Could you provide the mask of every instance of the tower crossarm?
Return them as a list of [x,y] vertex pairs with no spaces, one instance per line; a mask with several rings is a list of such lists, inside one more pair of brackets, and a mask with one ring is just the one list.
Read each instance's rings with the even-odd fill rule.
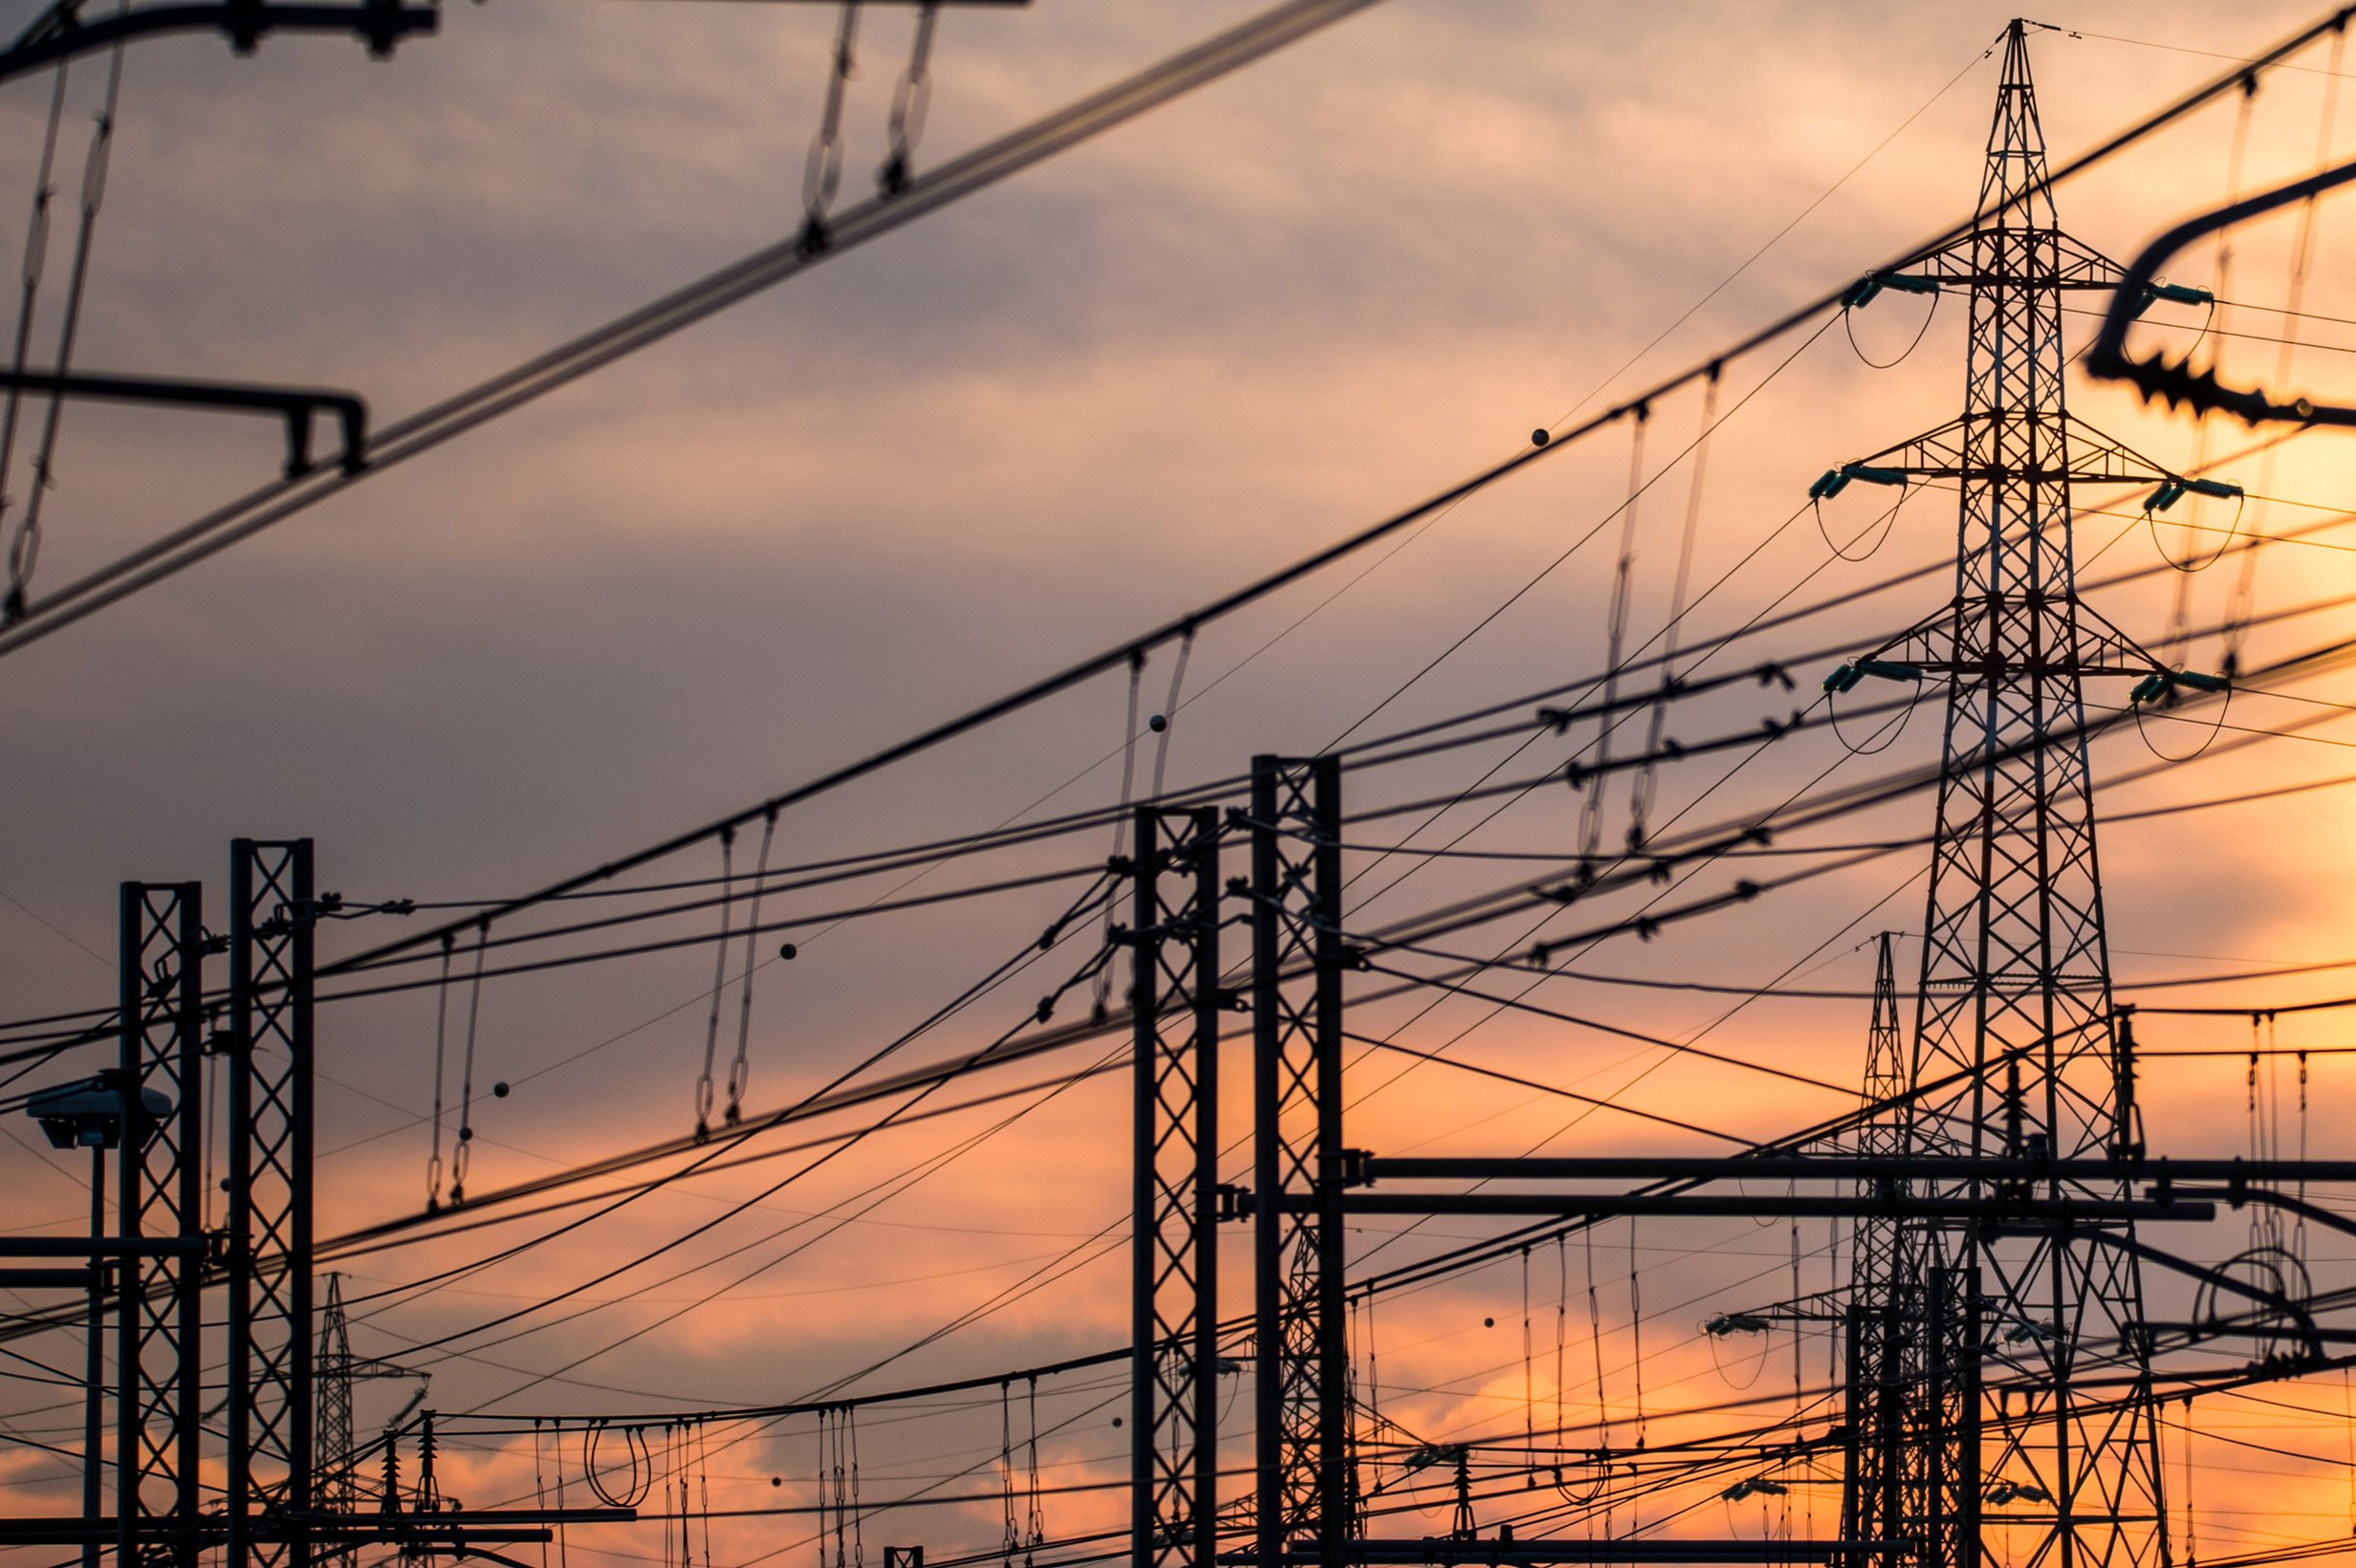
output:
[[2014,410],[1993,407],[1969,414],[1828,470],[1810,489],[1811,499],[1824,500],[1855,482],[1901,489],[1924,482],[2004,479],[2013,482],[2160,486],[2191,482],[2078,419],[2062,415],[2063,439],[2059,445],[2060,462],[2033,467],[1996,465],[1974,451],[1988,445],[1972,440],[1976,425],[2016,416]]
[[2042,253],[2048,267],[2025,275],[2016,271],[1989,271],[1984,262],[1984,248],[1972,231],[1961,234],[1897,272],[1904,275],[1935,280],[1942,288],[1972,289],[2114,290],[2127,275],[2128,269],[2059,229],[2006,227],[2007,233]]
[[[2000,674],[2013,677],[2124,677],[2139,679],[2171,673],[2167,665],[2080,602],[2073,644],[2026,663],[1958,646],[1952,604],[1838,668],[1825,682],[1826,690],[1845,691],[1864,676],[1909,683],[1935,677],[1987,679]],[[2025,605],[2029,596],[2018,596]]]

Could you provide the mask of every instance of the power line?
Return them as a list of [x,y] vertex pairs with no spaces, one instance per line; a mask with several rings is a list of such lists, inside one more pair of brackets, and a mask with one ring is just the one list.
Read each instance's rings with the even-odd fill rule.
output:
[[806,229],[575,339],[382,428],[377,435],[359,472],[311,472],[263,486],[35,601],[0,635],[0,658],[328,498],[752,296],[825,260],[873,240],[1233,72],[1374,4],[1374,0],[1290,0],[1282,5],[908,182],[905,185],[828,219],[818,244]]
[[[1739,338],[1708,360],[1671,376],[1647,391],[1482,470],[1432,497],[1149,631],[938,726],[762,802],[509,902],[490,913],[493,919],[613,877],[829,792],[1022,709],[1198,630],[1409,526],[1420,518],[1653,403],[1788,334],[1841,303],[1850,285],[1846,282]],[[2062,185],[2237,85],[2249,72],[2265,68],[2332,29],[2328,20],[2295,33],[2256,58],[2250,65],[2199,88],[2108,138],[2035,184],[2023,199]],[[1895,272],[1959,237],[1991,213],[1976,212],[1873,272]],[[397,940],[343,962],[361,964],[464,930],[471,920]],[[927,179],[944,183],[963,163],[947,166]],[[0,634],[0,656],[12,646],[9,634]],[[1287,16],[1314,7],[1285,7]]]

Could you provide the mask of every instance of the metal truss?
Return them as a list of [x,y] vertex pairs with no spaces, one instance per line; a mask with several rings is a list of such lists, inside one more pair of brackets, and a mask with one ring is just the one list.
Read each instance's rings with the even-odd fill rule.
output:
[[[315,1494],[318,1507],[329,1515],[352,1516],[360,1512],[360,1491],[354,1470],[354,1363],[350,1346],[347,1314],[342,1303],[339,1275],[329,1274],[314,1369],[316,1414],[315,1477]],[[316,1555],[316,1560],[327,1568],[355,1560],[355,1553],[340,1546],[325,1546]]]
[[[201,1244],[205,1225],[200,1150],[205,1125],[202,1053],[204,936],[201,883],[124,883],[120,886],[120,1079],[125,1107],[142,1106],[147,1089],[165,1095],[173,1108],[150,1127],[134,1112],[119,1148],[119,1232],[126,1238],[162,1237]],[[121,1259],[118,1299],[117,1550],[124,1568],[193,1568],[196,1562],[202,1349],[202,1252],[193,1249],[144,1257],[132,1250]]]
[[[1895,1542],[1905,1511],[1900,1492],[1906,1470],[1903,1447],[1905,1392],[1918,1371],[1923,1316],[1914,1234],[1897,1216],[1859,1218],[1853,1231],[1850,1302],[1846,1314],[1847,1385],[1852,1405],[1870,1407],[1870,1419],[1850,1421],[1843,1483],[1842,1538],[1850,1541]],[[1891,933],[1884,932],[1879,941],[1864,1096],[1869,1114],[1857,1132],[1858,1153],[1868,1160],[1903,1157],[1907,1143],[1909,1064],[1900,1024]],[[1860,1194],[1903,1198],[1909,1184],[1897,1178],[1878,1177],[1859,1182]],[[1895,1547],[1886,1546],[1858,1562],[1891,1563]]]
[[[1908,1419],[1904,1452],[1909,1462],[1900,1496],[1922,1560],[1944,1565],[1977,1564],[1983,1560],[1982,1324],[1984,1309],[1978,1269],[1932,1266],[1923,1274],[1924,1352]],[[2070,1544],[2057,1533],[2045,1544],[2060,1546],[2063,1563],[2077,1561]],[[2106,1553],[2097,1561],[2114,1561]]]
[[[2024,468],[2017,477],[2034,480],[2092,484],[2141,485],[2184,478],[2080,420],[2056,409],[2049,414],[2056,441],[2036,452],[2037,467]],[[1992,477],[1983,446],[1974,439],[2007,411],[1983,408],[1842,467],[1855,477],[1860,469],[1900,473],[1912,478],[1957,481]],[[2030,518],[2014,519],[2024,526]]]
[[1217,1545],[1218,1315],[1217,1311],[1219,940],[1219,828],[1216,809],[1168,810],[1148,806],[1136,811],[1131,911],[1135,1143],[1133,1180],[1131,1547],[1133,1568],[1174,1568],[1213,1562]]
[[[2112,1005],[2081,679],[2110,664],[2159,666],[2101,622],[2083,626],[2072,560],[2070,485],[2144,476],[2116,443],[2074,441],[2064,404],[2061,288],[2094,277],[2056,230],[2023,27],[2010,29],[1979,205],[1988,216],[1952,250],[1970,295],[1965,416],[1944,433],[1952,451],[1920,452],[1961,488],[1955,595],[1923,667],[1948,681],[1942,768],[1925,924],[1910,1081],[1926,1091],[1910,1108],[1909,1152],[2067,1160],[2115,1149],[2120,1138]],[[1893,1431],[1874,1399],[1851,1409],[1860,1448],[1904,1455],[1903,1518],[1860,1516],[1858,1537],[1908,1536],[1923,1568],[1978,1568],[1987,1534],[2002,1531],[2008,1561],[2126,1568],[2162,1560],[2160,1481],[2149,1401],[2080,1401],[2072,1386],[2099,1351],[2103,1375],[2149,1381],[2149,1362],[2126,1329],[2142,1318],[2140,1272],[2131,1251],[2093,1244],[2067,1223],[2005,1245],[1988,1225],[1925,1219],[1890,1267],[1923,1281],[1926,1358]],[[1977,1375],[1984,1354],[2008,1355],[2036,1370],[2038,1389],[2001,1424],[1992,1452],[1982,1452]],[[2043,1201],[2109,1204],[2126,1195],[2120,1180],[2033,1182]],[[1997,1192],[1990,1178],[1967,1173],[1928,1188],[1968,1210]],[[2025,1505],[1982,1514],[1982,1492]]]
[[308,1514],[313,1504],[312,1183],[313,847],[310,840],[237,840],[232,844],[229,1116],[228,1549],[225,1568],[306,1568],[312,1553],[304,1532],[288,1524]]
[[[1254,757],[1250,813],[1254,1038],[1254,1295],[1256,1405],[1255,1549],[1259,1562],[1277,1562],[1295,1536],[1312,1535],[1328,1568],[1345,1561],[1354,1509],[1347,1465],[1350,1428],[1342,1222],[1342,977],[1345,952],[1341,926],[1341,772],[1337,756],[1302,760]],[[1308,984],[1286,985],[1285,976],[1305,970]]]

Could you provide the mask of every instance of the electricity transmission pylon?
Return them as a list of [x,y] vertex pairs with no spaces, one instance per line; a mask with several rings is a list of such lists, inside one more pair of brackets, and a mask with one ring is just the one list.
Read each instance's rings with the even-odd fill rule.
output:
[[[1902,1517],[1904,1403],[1914,1359],[1908,1350],[1921,1316],[1917,1283],[1919,1250],[1902,1220],[1876,1216],[1857,1220],[1852,1243],[1852,1296],[1845,1321],[1850,1418],[1844,1480],[1843,1540],[1887,1540],[1887,1522]],[[1870,1158],[1907,1154],[1906,1091],[1910,1071],[1896,989],[1892,932],[1878,938],[1876,973],[1864,1088],[1865,1116],[1857,1131],[1858,1153]],[[1859,1563],[1889,1561],[1894,1547],[1862,1559]],[[1898,1185],[1870,1182],[1870,1190]]]
[[[1827,681],[1837,694],[1867,676],[1947,684],[1943,754],[1906,1109],[1898,1123],[1903,1152],[1977,1157],[2131,1157],[2112,1006],[2083,697],[2085,677],[2143,677],[2136,697],[2212,678],[2170,672],[2077,599],[2070,512],[2073,486],[2186,482],[2069,417],[2063,397],[2062,291],[2111,289],[2121,270],[2057,229],[2022,22],[2009,27],[1975,226],[1902,272],[1866,280],[1854,303],[1886,287],[1968,297],[1966,410],[1957,422],[1826,474],[1816,490],[1938,478],[1961,491],[1955,593],[1948,607]],[[2148,1363],[2139,1341],[2142,1284],[2128,1236],[2089,1226],[1990,1229],[1913,1222],[1876,1239],[1855,1296],[1848,1538],[1883,1544],[1860,1556],[1927,1568],[1979,1568],[1985,1539],[2001,1535],[2016,1564],[2132,1568],[2163,1558],[2163,1514]],[[1982,1364],[2002,1360],[2021,1393],[1991,1426],[1981,1408]],[[2117,1198],[2125,1183],[2035,1182],[2040,1196]],[[2083,1397],[2076,1385],[2088,1375],[2129,1382],[2128,1399]],[[1972,1175],[1946,1185],[1954,1195],[1982,1196],[1992,1184]]]

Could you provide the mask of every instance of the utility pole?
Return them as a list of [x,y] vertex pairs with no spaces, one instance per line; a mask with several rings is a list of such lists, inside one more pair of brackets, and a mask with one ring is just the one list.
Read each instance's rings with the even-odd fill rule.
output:
[[[91,1335],[83,1502],[79,1515],[0,1517],[0,1546],[76,1546],[86,1562],[111,1546],[123,1568],[194,1568],[219,1548],[223,1568],[310,1564],[321,1556],[347,1561],[360,1544],[391,1544],[417,1557],[483,1556],[482,1547],[551,1541],[550,1525],[629,1521],[631,1508],[444,1511],[360,1510],[350,1467],[351,1386],[359,1379],[425,1375],[350,1354],[338,1286],[332,1284],[320,1340],[325,1378],[316,1391],[312,1309],[312,1027],[315,924],[338,901],[314,899],[311,840],[237,840],[232,850],[230,933],[225,941],[204,931],[201,883],[124,883],[120,890],[120,1065],[84,1079],[32,1093],[24,1106],[55,1148],[93,1151],[91,1235],[0,1237],[0,1257],[37,1265],[0,1268],[0,1287],[73,1290],[85,1296]],[[217,1281],[226,1296],[226,1483],[219,1507],[198,1506],[204,1403],[201,1290]],[[204,1056],[227,1056],[227,1228],[208,1228],[201,1159],[206,1124]],[[102,1333],[110,1304],[117,1339],[116,1505],[104,1509]],[[226,1030],[207,1037],[202,962],[225,948],[232,960]],[[109,1155],[117,1155],[113,1235],[106,1229]],[[322,1442],[338,1462],[322,1474],[314,1458]]]
[[313,944],[316,919],[312,840],[240,840],[232,843],[229,1068],[229,1339],[228,1568],[307,1568],[312,1554],[303,1529],[267,1528],[265,1521],[303,1515],[312,1508],[313,1446],[312,1196]]
[[1145,805],[1136,812],[1131,910],[1134,1124],[1132,1255],[1131,1553],[1133,1568],[1179,1568],[1214,1561],[1217,1545],[1218,1305],[1217,1275],[1220,942],[1219,825],[1216,808],[1174,811]]
[[1350,1424],[1347,1371],[1342,1078],[1341,776],[1338,757],[1254,759],[1250,813],[1254,1054],[1254,1294],[1256,1416],[1255,1554],[1262,1565],[1279,1563],[1296,1535],[1313,1534],[1323,1568],[1337,1568],[1347,1559],[1356,1509],[1347,1470]]
[[[105,1386],[103,1349],[111,1274],[119,1279],[120,1269],[97,1261],[97,1250],[106,1235],[107,1145],[93,1145],[90,1181],[90,1237],[94,1252],[86,1298],[84,1415],[82,1464],[82,1503],[87,1519],[100,1517],[104,1468],[103,1426]],[[83,1568],[98,1568],[101,1545],[95,1539],[85,1542],[82,1549]],[[137,1131],[126,1125],[123,1129],[122,1143],[137,1142]]]
[[205,1204],[200,1153],[207,1125],[203,1068],[203,962],[208,947],[203,931],[202,883],[125,883],[120,888],[120,1070],[126,1102],[142,1102],[150,1092],[162,1094],[176,1106],[142,1138],[125,1138],[120,1146],[119,1227],[123,1236],[171,1238],[182,1244],[180,1252],[124,1258],[121,1268],[118,1328],[118,1561],[125,1568],[195,1568],[202,1402],[202,1288]]

